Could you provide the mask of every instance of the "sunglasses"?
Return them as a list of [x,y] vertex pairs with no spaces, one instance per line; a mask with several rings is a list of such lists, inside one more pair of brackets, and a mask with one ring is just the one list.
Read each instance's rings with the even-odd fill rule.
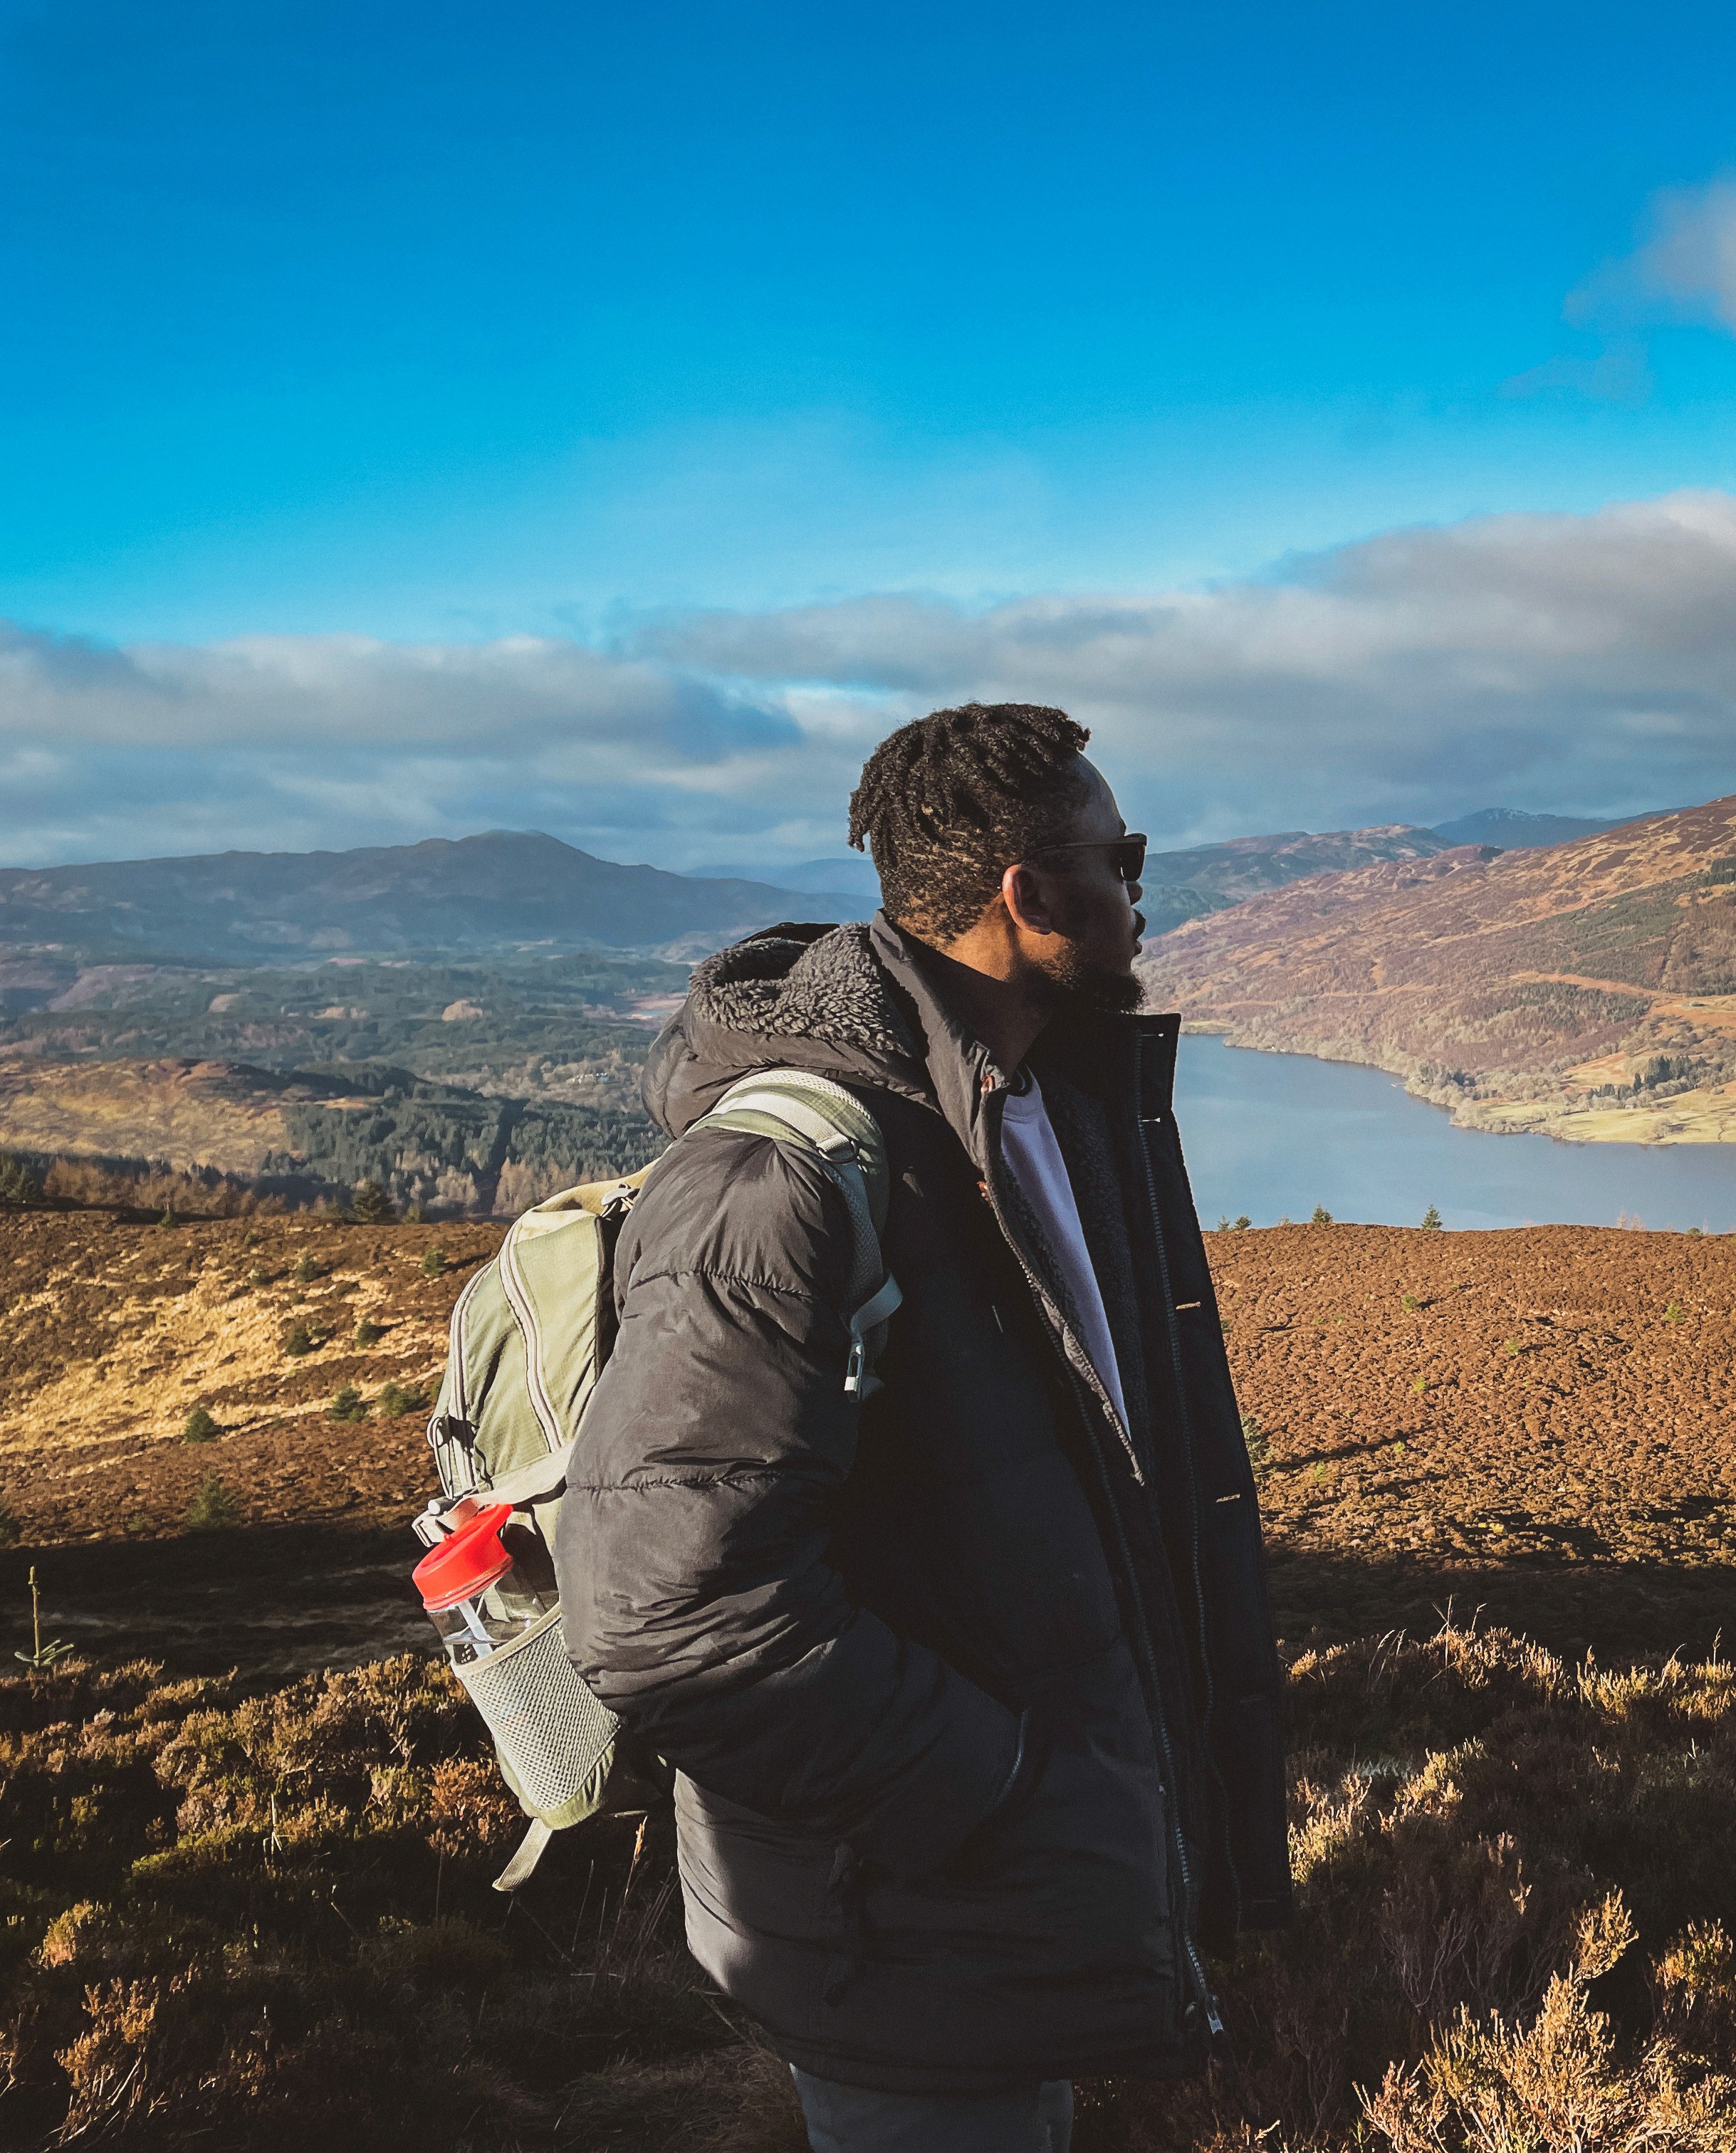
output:
[[1046,847],[1034,858],[1041,859],[1062,853],[1106,848],[1111,854],[1114,868],[1123,883],[1131,886],[1141,880],[1149,841],[1144,833],[1129,833],[1117,839],[1074,841]]

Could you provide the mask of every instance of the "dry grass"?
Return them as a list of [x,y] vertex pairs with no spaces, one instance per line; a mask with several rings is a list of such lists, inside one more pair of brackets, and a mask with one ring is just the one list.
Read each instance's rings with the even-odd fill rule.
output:
[[[518,1827],[457,1690],[436,1665],[402,1658],[247,1698],[223,1682],[168,1683],[143,1663],[104,1673],[78,1662],[0,1682],[1,2136],[8,2145],[345,2145],[496,2152],[551,2145],[599,2153],[800,2153],[787,2074],[720,2008],[681,1952],[667,1824],[609,1820],[563,1844],[516,1905],[486,1887]],[[1263,2142],[1314,2153],[1636,2153],[1641,2146],[1728,2153],[1736,2142],[1736,1668],[1721,1662],[1577,1670],[1509,1633],[1451,1630],[1308,1652],[1294,1667],[1296,1929],[1251,1947],[1220,1977],[1257,2106],[1279,2125]],[[1224,2083],[1167,2089],[1117,2084],[1085,2089],[1077,2153],[1168,2153],[1253,2145]]]
[[[1296,1927],[1247,1952],[1224,1982],[1259,2111],[1280,2126],[1266,2143],[1336,2152],[1388,2146],[1396,2153],[1620,2153],[1649,2145],[1722,2153],[1736,2146],[1736,1876],[1728,1856],[1736,1817],[1736,1667],[1724,1662],[1577,1671],[1512,1634],[1447,1629],[1423,1642],[1396,1637],[1306,1654],[1294,1666],[1293,1865],[1301,1887]],[[1103,2143],[1148,2153],[1250,2143],[1225,2085],[1163,2094],[1129,2087],[1109,2091]]]
[[781,2070],[725,2019],[681,1952],[667,1826],[613,1819],[565,1849],[522,1904],[487,1888],[522,1826],[456,1687],[435,1662],[404,1657],[250,1699],[214,1681],[163,1684],[149,1662],[102,1672],[78,1662],[0,1685],[0,1834],[6,1840],[0,1915],[5,2003],[0,2016],[0,2139],[11,2146],[96,2142],[130,2145],[361,2144],[388,2148],[722,2147],[732,2142],[718,2120],[769,2150],[789,2100]]

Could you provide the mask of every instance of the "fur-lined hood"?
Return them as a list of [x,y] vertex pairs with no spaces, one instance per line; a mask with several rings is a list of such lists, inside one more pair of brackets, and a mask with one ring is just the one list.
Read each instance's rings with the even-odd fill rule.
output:
[[939,1109],[974,1153],[988,1051],[944,1010],[923,970],[916,947],[880,913],[872,922],[831,926],[785,924],[766,929],[704,961],[694,972],[688,1000],[659,1037],[647,1066],[641,1092],[652,1117],[673,1137],[705,1113],[731,1084],[758,1068],[797,1066],[854,1087],[893,1091]]

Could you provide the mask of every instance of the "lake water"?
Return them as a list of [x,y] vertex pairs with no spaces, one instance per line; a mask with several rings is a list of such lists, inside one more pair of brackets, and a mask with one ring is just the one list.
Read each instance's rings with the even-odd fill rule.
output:
[[1649,1227],[1736,1231],[1736,1145],[1571,1144],[1539,1135],[1498,1135],[1454,1127],[1444,1112],[1406,1094],[1397,1081],[1377,1070],[1302,1056],[1232,1048],[1214,1036],[1181,1039],[1176,1085],[1176,1115],[1203,1224],[1246,1213],[1257,1225],[1307,1218],[1318,1204],[1344,1221],[1415,1225],[1433,1204],[1448,1228],[1489,1228],[1548,1223],[1611,1225],[1621,1217]]

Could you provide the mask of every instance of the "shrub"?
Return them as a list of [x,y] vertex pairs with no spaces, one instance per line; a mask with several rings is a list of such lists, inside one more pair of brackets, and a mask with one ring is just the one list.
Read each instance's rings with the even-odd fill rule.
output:
[[303,1357],[316,1350],[318,1341],[308,1323],[298,1321],[291,1326],[284,1342],[283,1351],[291,1357]]
[[1311,1216],[1309,1223],[1315,1226],[1331,1225],[1335,1223],[1332,1215],[1323,1205],[1316,1204]]
[[[277,2153],[308,2143],[502,2153],[529,2145],[767,2153],[802,2145],[786,2073],[713,1998],[680,1950],[669,1818],[597,1818],[552,1852],[506,1930],[488,1881],[523,1828],[475,1713],[440,1662],[407,1656],[248,1696],[231,1679],[170,1682],[150,1662],[98,1668],[78,1658],[0,1682],[0,1738],[7,1759],[7,1967],[0,2013],[11,2143],[242,2145]],[[1260,2145],[1330,2153],[1730,2153],[1736,2105],[1736,1680],[1728,1662],[1578,1671],[1509,1632],[1448,1628],[1300,1652],[1288,1672],[1294,1927],[1246,1939],[1214,1978],[1257,2111],[1278,2126]],[[1088,2093],[1091,2144],[1138,2153],[1248,2153],[1228,2073],[1173,2084],[1099,2082]]]
[[227,1529],[239,1522],[240,1512],[235,1499],[217,1476],[208,1473],[201,1481],[186,1511],[184,1521],[188,1529],[199,1532]]
[[195,1407],[188,1415],[182,1428],[182,1441],[187,1443],[205,1443],[216,1439],[223,1431],[206,1407],[201,1405]]
[[305,1285],[312,1282],[322,1275],[321,1269],[310,1253],[304,1252],[293,1269],[290,1275],[299,1284]]
[[397,1213],[386,1190],[378,1180],[366,1179],[358,1184],[349,1214],[355,1223],[371,1225],[395,1223]]
[[358,1349],[366,1349],[377,1343],[384,1335],[384,1327],[369,1319],[364,1318],[357,1322],[353,1335],[353,1343]]
[[1682,1304],[1677,1300],[1672,1299],[1667,1304],[1662,1320],[1667,1323],[1678,1323],[1685,1320],[1685,1312]]
[[395,1418],[425,1409],[427,1401],[422,1391],[415,1387],[401,1387],[395,1380],[384,1385],[377,1401],[378,1409],[384,1418]]
[[1251,1414],[1243,1413],[1240,1418],[1241,1430],[1256,1484],[1265,1479],[1270,1472],[1272,1465],[1270,1441],[1260,1422]]
[[436,1244],[429,1248],[422,1257],[420,1269],[424,1276],[435,1277],[443,1275],[447,1267],[447,1259],[443,1248]]
[[42,1195],[41,1184],[18,1158],[0,1155],[0,1205],[23,1206],[38,1202]]
[[1315,1463],[1311,1469],[1309,1478],[1311,1484],[1316,1486],[1323,1485],[1329,1478],[1329,1467],[1322,1461]]
[[1420,1306],[1419,1299],[1414,1295],[1408,1292],[1402,1296],[1402,1306],[1408,1312],[1415,1312]]
[[1443,1230],[1443,1221],[1441,1214],[1436,1206],[1432,1204],[1428,1208],[1420,1223],[1421,1229],[1427,1230]]
[[358,1388],[352,1384],[345,1383],[335,1393],[327,1409],[328,1417],[334,1421],[349,1423],[358,1422],[365,1418],[369,1409]]
[[1250,1217],[1245,1214],[1238,1216],[1234,1222],[1235,1230],[1244,1231],[1250,1229],[1253,1223]]

